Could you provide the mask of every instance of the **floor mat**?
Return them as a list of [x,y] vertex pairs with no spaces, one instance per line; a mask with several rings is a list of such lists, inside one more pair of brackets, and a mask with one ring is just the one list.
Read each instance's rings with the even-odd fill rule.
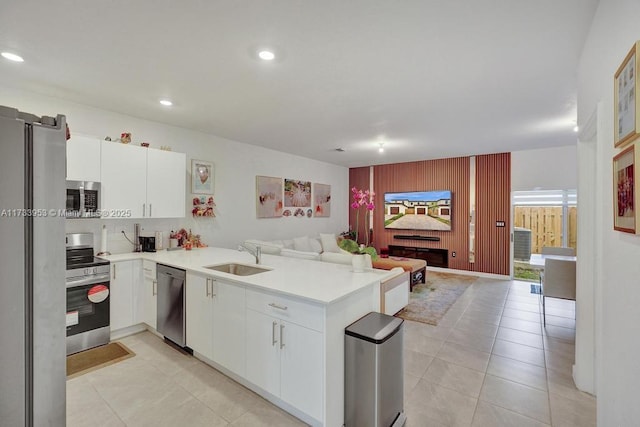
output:
[[66,358],[66,369],[68,379],[76,377],[81,375],[121,361],[136,355],[124,345],[118,342],[113,342],[108,344],[71,355]]

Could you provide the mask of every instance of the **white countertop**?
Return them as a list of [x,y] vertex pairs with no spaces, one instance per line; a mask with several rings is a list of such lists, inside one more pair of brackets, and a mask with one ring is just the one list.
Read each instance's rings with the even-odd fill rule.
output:
[[387,279],[396,274],[389,271],[375,269],[361,273],[354,273],[351,266],[310,260],[263,254],[261,267],[272,269],[269,271],[249,276],[238,276],[203,268],[207,266],[232,262],[250,265],[255,265],[255,257],[245,252],[222,248],[207,247],[209,248],[198,248],[187,251],[182,249],[173,251],[164,250],[154,253],[141,252],[112,255],[101,257],[112,262],[143,259],[184,269],[188,271],[243,284],[253,287],[297,297],[326,305],[337,301],[363,288]]

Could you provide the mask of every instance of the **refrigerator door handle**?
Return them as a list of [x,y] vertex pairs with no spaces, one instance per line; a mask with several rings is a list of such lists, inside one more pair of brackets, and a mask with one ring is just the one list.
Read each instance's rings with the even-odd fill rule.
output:
[[113,275],[112,280],[116,280],[116,270],[117,264],[112,264],[113,270]]

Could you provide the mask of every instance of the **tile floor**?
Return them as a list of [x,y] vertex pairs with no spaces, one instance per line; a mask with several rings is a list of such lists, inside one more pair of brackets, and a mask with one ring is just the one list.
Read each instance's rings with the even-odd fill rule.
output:
[[[573,302],[547,299],[547,328],[543,330],[538,296],[530,294],[529,282],[503,281],[479,278],[454,304],[437,327],[414,322],[405,322],[405,406],[408,427],[427,426],[596,426],[596,398],[576,390],[571,375],[573,361],[575,327]],[[138,356],[67,381],[68,426],[266,426],[295,426],[304,424],[191,356],[181,354],[150,333],[144,332],[121,340]]]

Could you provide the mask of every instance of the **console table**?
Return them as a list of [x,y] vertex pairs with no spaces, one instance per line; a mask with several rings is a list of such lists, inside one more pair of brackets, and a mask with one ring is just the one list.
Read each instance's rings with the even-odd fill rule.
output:
[[409,246],[393,245],[389,245],[388,250],[390,256],[395,256],[420,259],[427,261],[427,265],[435,267],[439,267],[448,268],[448,249],[429,248]]

